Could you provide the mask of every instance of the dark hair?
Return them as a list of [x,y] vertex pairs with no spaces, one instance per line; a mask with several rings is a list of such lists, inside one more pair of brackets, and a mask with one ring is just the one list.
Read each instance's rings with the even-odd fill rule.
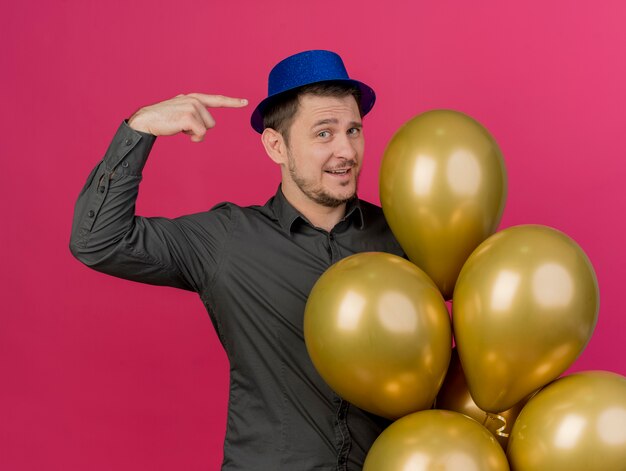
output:
[[279,132],[283,137],[287,146],[289,142],[289,130],[296,114],[299,108],[299,100],[302,95],[309,95],[342,98],[348,96],[354,96],[361,114],[361,108],[360,104],[361,92],[356,86],[339,82],[321,82],[304,86],[284,93],[275,101],[267,106],[263,118],[263,124],[264,128],[270,128]]

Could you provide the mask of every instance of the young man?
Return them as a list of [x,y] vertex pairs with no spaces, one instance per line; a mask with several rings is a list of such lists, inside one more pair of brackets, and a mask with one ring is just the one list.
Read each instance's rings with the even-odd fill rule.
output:
[[383,251],[401,255],[402,251],[390,231],[379,208],[356,198],[358,177],[363,161],[362,117],[374,106],[374,90],[349,77],[339,56],[329,51],[306,51],[283,60],[270,72],[268,97],[259,104],[252,115],[251,126],[260,133],[267,155],[281,167],[282,181],[277,193],[263,206],[242,207],[226,202],[205,212],[172,219],[135,217],[134,208],[142,169],[156,137],[186,132],[193,141],[201,141],[214,122],[206,108],[246,106],[246,100],[203,94],[189,94],[140,109],[119,128],[102,162],[92,171],[77,201],[70,247],[77,259],[96,270],[132,280],[196,291],[204,303],[227,354],[231,370],[228,419],[222,470],[360,470],[368,449],[388,422],[354,407],[335,395],[316,372],[306,352],[303,336],[303,310],[312,285],[330,265],[351,254],[366,251]]

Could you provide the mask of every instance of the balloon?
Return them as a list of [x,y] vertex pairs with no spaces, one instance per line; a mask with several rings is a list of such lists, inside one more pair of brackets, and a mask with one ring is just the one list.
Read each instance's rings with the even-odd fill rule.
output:
[[528,396],[508,410],[495,413],[485,412],[476,405],[469,392],[457,351],[453,348],[450,364],[443,384],[437,396],[435,404],[436,408],[462,413],[477,421],[491,432],[505,451],[506,449],[512,427],[518,415],[528,400]]
[[489,238],[472,253],[461,271],[455,290],[453,320],[456,344],[472,398],[481,409],[491,412],[506,410],[512,407],[526,396],[556,378],[568,368],[583,350],[591,336],[597,320],[599,300],[597,280],[592,266],[582,249],[566,235],[552,228],[536,225],[510,227]]
[[382,160],[380,175],[380,195],[383,211],[392,231],[410,260],[426,272],[437,285],[446,299],[451,298],[455,282],[463,264],[472,251],[486,238],[495,232],[503,212],[507,188],[505,167],[499,147],[487,130],[469,116],[450,110],[437,110],[418,115],[403,125],[389,142]]
[[528,402],[520,414],[513,428],[508,449],[508,456],[513,469],[520,471],[548,470],[553,471],[626,471],[626,378],[618,374],[602,371],[589,371],[570,375],[559,379],[547,386]]
[[306,346],[313,363],[320,375],[335,392],[356,406],[381,416],[393,419],[431,406],[444,378],[451,352],[451,326],[445,303],[433,282],[416,266],[400,257],[385,253],[370,252],[353,255],[331,266],[314,285],[306,305],[304,319],[304,333]]
[[414,413],[404,417],[391,424],[374,442],[365,460],[363,471],[509,471],[509,466],[504,452],[495,439],[486,429],[469,417],[455,412],[438,410],[428,410]]

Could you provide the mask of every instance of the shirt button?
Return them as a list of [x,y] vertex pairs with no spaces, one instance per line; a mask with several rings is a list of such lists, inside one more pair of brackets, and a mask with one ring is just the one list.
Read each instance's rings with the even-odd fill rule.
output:
[[96,213],[92,210],[89,210],[87,214],[89,216],[87,217],[93,218],[95,214]]
[[129,165],[127,161],[125,161],[122,163],[122,167],[127,168]]
[[98,189],[98,190],[100,193],[104,193],[105,192],[105,188],[104,186],[100,186]]
[[131,145],[133,141],[129,138],[125,140],[125,145],[129,146]]

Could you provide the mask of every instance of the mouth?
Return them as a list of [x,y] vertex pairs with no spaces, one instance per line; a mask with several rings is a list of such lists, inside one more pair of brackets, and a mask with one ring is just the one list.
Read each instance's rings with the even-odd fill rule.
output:
[[332,169],[324,170],[325,173],[331,175],[332,177],[339,178],[346,178],[351,176],[352,172],[352,167],[346,167],[342,168],[336,168]]
[[347,161],[339,163],[339,165],[331,166],[328,167],[323,171],[335,179],[342,180],[348,180],[352,177],[352,173],[356,170],[356,162],[351,160],[347,160]]

